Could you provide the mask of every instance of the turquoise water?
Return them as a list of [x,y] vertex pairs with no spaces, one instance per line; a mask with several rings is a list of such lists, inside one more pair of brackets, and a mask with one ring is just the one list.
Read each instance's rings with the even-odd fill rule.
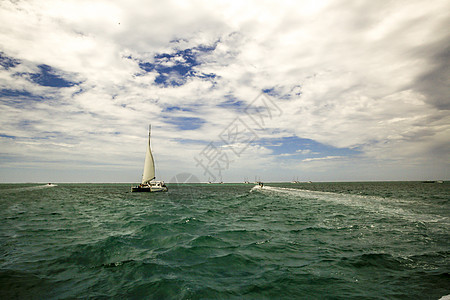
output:
[[449,184],[428,184],[417,182],[378,182],[374,183],[327,183],[295,184],[267,183],[263,189],[243,184],[206,185],[202,184],[169,185],[169,193],[130,193],[130,184],[60,184],[53,186],[38,184],[0,184],[0,299],[130,298],[137,299],[341,299],[437,299],[450,293],[450,234]]

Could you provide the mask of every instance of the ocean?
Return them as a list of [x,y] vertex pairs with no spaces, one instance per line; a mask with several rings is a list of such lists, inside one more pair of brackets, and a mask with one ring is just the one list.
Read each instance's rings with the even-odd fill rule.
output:
[[251,184],[168,184],[169,193],[130,193],[130,184],[0,184],[0,299],[236,299],[437,299],[450,294],[450,226],[450,183],[394,182],[355,182],[351,183],[266,183],[263,189]]

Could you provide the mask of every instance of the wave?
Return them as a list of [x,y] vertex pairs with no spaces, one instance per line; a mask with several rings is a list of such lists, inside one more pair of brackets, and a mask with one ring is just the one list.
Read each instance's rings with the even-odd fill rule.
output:
[[342,258],[339,264],[342,266],[354,268],[358,269],[363,268],[368,268],[387,269],[391,270],[400,271],[406,269],[410,260],[403,258],[399,257],[395,257],[392,255],[384,253],[368,253],[355,256],[347,257]]
[[107,263],[103,263],[101,266],[106,268],[110,268],[117,267],[121,266],[125,264],[134,262],[134,260],[132,259],[128,259],[126,260],[120,261]]
[[45,277],[40,276],[29,271],[11,270],[0,269],[0,299],[43,299],[48,298],[45,292],[55,288],[55,282]]
[[196,237],[190,241],[189,246],[194,247],[200,247],[221,248],[225,248],[230,247],[230,248],[234,247],[233,243],[227,242],[222,239],[221,238],[210,235],[203,235]]
[[448,251],[443,251],[439,252],[432,252],[415,255],[406,255],[402,256],[385,253],[366,253],[352,256],[342,257],[338,263],[340,266],[360,269],[362,268],[382,270],[391,270],[396,272],[408,270],[420,270],[420,272],[428,272],[434,276],[446,278],[448,274],[445,269],[448,255]]

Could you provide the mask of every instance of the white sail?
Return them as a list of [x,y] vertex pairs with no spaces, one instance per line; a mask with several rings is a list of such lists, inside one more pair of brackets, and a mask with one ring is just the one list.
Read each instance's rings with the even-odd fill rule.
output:
[[146,152],[144,168],[142,180],[142,184],[145,184],[149,182],[154,179],[155,179],[155,169],[154,162],[151,150],[150,144],[151,126],[149,126],[149,132],[148,143]]

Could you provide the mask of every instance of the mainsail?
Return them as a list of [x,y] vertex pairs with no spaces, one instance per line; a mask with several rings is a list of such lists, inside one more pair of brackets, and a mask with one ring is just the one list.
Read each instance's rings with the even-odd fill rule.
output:
[[142,180],[142,184],[146,184],[152,180],[155,179],[155,169],[154,162],[151,150],[150,143],[151,125],[149,125],[149,132],[148,143],[146,152],[144,168]]

